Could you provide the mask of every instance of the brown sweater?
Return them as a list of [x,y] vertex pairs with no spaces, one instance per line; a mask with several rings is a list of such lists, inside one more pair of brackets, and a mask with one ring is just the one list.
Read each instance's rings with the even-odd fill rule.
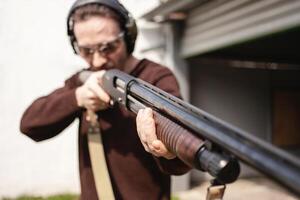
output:
[[[163,199],[170,199],[170,174],[178,175],[186,172],[190,169],[178,159],[169,160],[154,157],[144,150],[136,132],[135,115],[122,107],[117,105],[111,108],[97,113],[99,117],[105,152],[107,162],[114,192],[117,199],[139,200],[144,199],[150,200]],[[77,106],[75,94],[75,90],[80,84],[78,78],[78,72],[70,78],[66,80],[64,86],[54,91],[48,95],[35,100],[25,112],[22,118],[20,128],[22,132],[34,140],[39,141],[54,137],[62,131],[68,126],[78,117],[80,121],[79,132],[79,158],[81,189],[81,200],[97,200],[95,185],[89,156],[86,132],[87,134],[88,123],[85,119],[86,114],[85,110]],[[179,89],[175,78],[168,68],[159,65],[148,60],[144,59],[132,70],[129,73],[134,76],[144,80],[176,96],[179,96]]]

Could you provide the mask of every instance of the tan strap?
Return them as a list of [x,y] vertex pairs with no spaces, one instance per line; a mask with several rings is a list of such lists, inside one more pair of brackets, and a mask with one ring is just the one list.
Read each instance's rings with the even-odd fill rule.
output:
[[97,190],[98,198],[101,200],[113,200],[115,199],[112,187],[108,170],[105,157],[104,149],[101,136],[99,124],[97,119],[97,115],[93,112],[88,111],[88,115],[90,123],[90,125],[88,133],[88,142],[90,158],[94,177],[96,189]]
[[208,187],[207,192],[206,200],[222,200],[223,198],[226,187],[225,185],[210,185],[212,186]]

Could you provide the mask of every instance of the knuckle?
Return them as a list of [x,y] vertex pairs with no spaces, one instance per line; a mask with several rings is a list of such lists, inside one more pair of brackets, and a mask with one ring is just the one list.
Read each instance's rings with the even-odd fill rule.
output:
[[144,147],[145,151],[149,153],[151,153],[149,149],[150,148]]
[[142,143],[147,144],[147,140],[145,136],[143,135],[141,135],[141,139]]

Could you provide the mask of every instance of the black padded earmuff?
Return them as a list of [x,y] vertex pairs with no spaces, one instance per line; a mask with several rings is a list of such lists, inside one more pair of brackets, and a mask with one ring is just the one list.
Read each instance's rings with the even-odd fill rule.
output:
[[100,4],[108,7],[115,11],[123,19],[125,23],[123,27],[124,29],[125,34],[124,38],[126,43],[128,53],[132,53],[134,49],[136,39],[137,35],[137,27],[135,21],[131,15],[121,3],[117,0],[77,0],[73,5],[70,10],[67,19],[67,33],[69,37],[72,46],[75,53],[77,53],[75,49],[74,43],[76,42],[76,38],[75,37],[73,27],[74,29],[74,22],[72,19],[72,15],[77,8],[90,4]]

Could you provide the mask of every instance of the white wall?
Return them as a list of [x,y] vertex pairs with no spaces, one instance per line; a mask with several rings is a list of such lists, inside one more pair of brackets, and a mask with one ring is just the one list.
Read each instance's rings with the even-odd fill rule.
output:
[[[21,116],[25,109],[35,98],[48,93],[57,87],[63,85],[63,80],[84,65],[83,61],[74,55],[70,47],[66,33],[66,17],[69,9],[74,0],[1,0],[0,5],[0,131],[0,198],[4,196],[16,196],[22,194],[38,194],[42,195],[65,192],[79,192],[78,164],[77,155],[77,123],[75,123],[60,135],[52,139],[37,144],[19,132],[19,124]],[[132,11],[134,16],[140,16],[144,9],[149,9],[157,4],[156,0],[147,1],[129,0],[123,0],[124,4]]]
[[266,140],[270,139],[271,132],[271,109],[270,100],[271,96],[270,91],[270,72],[265,70],[261,70],[234,68],[218,66],[211,66],[199,65],[193,64],[191,68],[191,87],[192,95],[191,100],[194,105],[246,131],[251,134],[262,138]]

